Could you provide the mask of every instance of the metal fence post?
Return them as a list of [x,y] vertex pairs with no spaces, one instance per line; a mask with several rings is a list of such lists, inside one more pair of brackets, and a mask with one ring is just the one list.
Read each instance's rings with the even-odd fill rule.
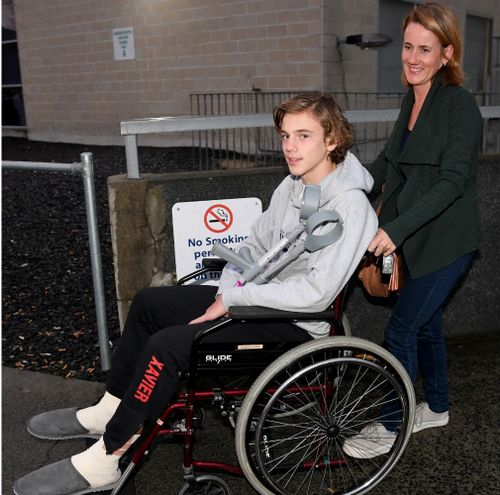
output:
[[109,339],[106,318],[106,312],[101,258],[97,217],[95,203],[94,173],[93,170],[93,158],[92,153],[86,152],[81,154],[82,173],[86,208],[91,262],[97,324],[99,344],[102,370],[106,371],[111,368],[109,352]]
[[138,156],[138,148],[137,135],[125,135],[125,146],[128,178],[138,179],[140,178]]

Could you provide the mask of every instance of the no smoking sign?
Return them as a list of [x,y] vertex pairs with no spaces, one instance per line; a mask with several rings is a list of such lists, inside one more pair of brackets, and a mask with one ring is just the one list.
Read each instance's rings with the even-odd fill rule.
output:
[[215,233],[222,233],[228,230],[231,226],[233,222],[233,214],[230,208],[223,204],[215,204],[207,209],[204,215],[204,223],[208,230]]
[[236,248],[250,232],[250,228],[253,222],[262,213],[262,204],[258,198],[240,198],[236,199],[219,199],[211,201],[205,201],[177,203],[173,206],[172,211],[176,271],[178,279],[187,274],[200,268],[203,258],[210,256],[210,252],[215,242],[220,242],[230,248]]

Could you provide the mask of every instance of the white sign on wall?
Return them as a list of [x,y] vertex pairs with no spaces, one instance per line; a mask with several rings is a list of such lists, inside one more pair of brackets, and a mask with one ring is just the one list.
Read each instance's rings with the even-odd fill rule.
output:
[[130,60],[135,59],[135,55],[134,32],[133,27],[127,27],[125,28],[118,28],[112,30],[113,37],[114,59],[117,60]]
[[[182,277],[202,267],[202,259],[211,256],[210,251],[215,242],[219,242],[230,248],[235,248],[248,236],[252,224],[262,211],[261,201],[257,198],[239,198],[233,199],[176,203],[172,209],[172,218],[177,279]],[[198,283],[216,283],[220,275],[216,272],[199,276]]]

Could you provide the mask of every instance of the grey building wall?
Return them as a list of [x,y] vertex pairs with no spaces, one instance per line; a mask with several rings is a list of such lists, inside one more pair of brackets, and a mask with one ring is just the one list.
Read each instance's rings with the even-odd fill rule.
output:
[[[264,91],[308,90],[319,89],[337,92],[378,92],[378,57],[390,46],[375,50],[363,50],[343,42],[348,35],[378,32],[385,23],[380,17],[393,4],[410,8],[411,3],[400,0],[159,0],[117,0],[83,2],[75,0],[14,0],[28,135],[30,139],[97,144],[123,144],[119,129],[119,122],[136,118],[191,114],[189,94],[211,92],[241,92],[259,88]],[[449,0],[464,27],[467,13],[491,19],[492,54],[490,71],[493,76],[499,72],[498,38],[500,34],[500,3],[496,0]],[[115,60],[113,29],[132,27],[135,59]],[[141,140],[143,144],[165,145],[164,136],[150,136]],[[189,140],[178,136],[173,144],[189,144]]]

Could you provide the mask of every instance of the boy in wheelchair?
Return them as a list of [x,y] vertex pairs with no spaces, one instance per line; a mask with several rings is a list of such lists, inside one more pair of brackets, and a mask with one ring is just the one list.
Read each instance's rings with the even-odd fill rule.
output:
[[[320,187],[319,210],[335,211],[342,222],[342,234],[337,241],[313,252],[305,251],[266,283],[240,283],[241,271],[231,262],[224,268],[218,288],[204,285],[173,286],[142,289],[133,300],[106,384],[106,393],[96,405],[84,408],[67,408],[37,415],[28,421],[28,431],[37,438],[55,440],[75,438],[94,438],[98,441],[83,452],[35,471],[16,481],[13,491],[18,495],[81,494],[112,489],[120,477],[119,460],[136,439],[145,420],[159,416],[175,393],[179,372],[189,370],[192,342],[197,333],[225,315],[231,306],[257,306],[304,313],[325,310],[350,278],[376,232],[377,218],[366,196],[372,186],[372,179],[349,149],[353,141],[348,124],[332,95],[316,93],[296,96],[274,109],[274,123],[281,136],[283,151],[290,173],[275,190],[268,208],[255,223],[248,238],[243,243],[254,259],[258,259],[298,224],[305,186],[311,183]],[[328,324],[324,322],[305,322],[296,324],[280,321],[234,321],[205,338],[210,342],[264,343],[269,342],[302,342],[328,335]],[[286,248],[274,258],[286,257]]]

